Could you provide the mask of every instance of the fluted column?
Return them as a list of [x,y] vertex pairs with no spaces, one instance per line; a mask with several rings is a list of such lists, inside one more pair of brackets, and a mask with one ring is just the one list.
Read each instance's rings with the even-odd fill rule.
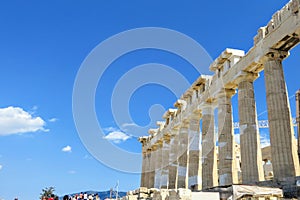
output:
[[155,179],[154,188],[158,188],[158,189],[160,188],[161,180],[162,163],[162,144],[160,141],[157,145],[156,154],[156,158],[154,162],[155,162]]
[[258,76],[257,74],[247,73],[242,78],[241,76],[238,85],[238,102],[239,114],[240,136],[240,143],[241,159],[242,167],[241,165],[242,175],[242,184],[249,184],[264,180],[264,177],[262,163],[262,158],[259,132],[257,119],[256,106],[254,95],[254,91],[253,82]]
[[146,150],[145,157],[145,172],[144,185],[146,185],[142,187],[150,188],[150,184],[149,186],[150,180],[149,182],[150,178],[150,173],[151,175],[150,168],[150,157],[151,159],[150,151]]
[[272,156],[272,162],[274,174],[275,179],[283,180],[288,177],[299,176],[299,160],[297,154],[297,147],[294,135],[294,130],[292,124],[288,94],[286,87],[282,65],[282,59],[287,56],[287,52],[274,51],[269,53],[264,61],[264,70],[266,90],[267,102],[270,137]]
[[219,160],[219,184],[220,186],[233,184],[238,183],[238,176],[236,166],[236,162],[234,150],[234,135],[232,121],[232,109],[231,98],[235,91],[227,89],[223,89],[218,96],[218,138]]
[[154,188],[155,178],[155,170],[156,156],[157,152],[155,147],[152,147],[151,151],[149,155],[149,170],[148,174],[149,172],[148,188]]
[[142,154],[142,167],[141,178],[140,187],[147,187],[146,181],[147,179],[146,180],[147,176],[146,178],[147,173],[146,169],[147,161],[147,156],[146,152],[143,151]]
[[147,146],[147,141],[148,137],[141,137],[138,139],[139,141],[142,145],[142,167],[141,176],[140,187],[147,187],[148,183],[147,181],[148,179],[147,174],[148,176],[148,163]]
[[189,127],[188,131],[189,139],[188,138],[189,145],[188,168],[188,188],[194,190],[201,190],[202,186],[202,173],[201,156],[201,152],[200,133],[199,129],[200,123],[200,117],[201,117],[200,113],[196,114],[197,113],[193,113],[190,118],[189,121]]
[[168,188],[171,189],[177,189],[178,175],[177,171],[178,165],[178,160],[177,156],[178,148],[179,136],[178,131],[177,129],[173,129],[172,135],[170,141],[170,148],[169,161],[169,165],[168,169],[169,171],[168,178],[169,184]]
[[168,188],[168,184],[169,168],[169,163],[170,145],[170,141],[169,139],[165,139],[163,143],[162,154],[162,163],[161,180],[161,187],[159,188],[166,189]]
[[202,109],[202,189],[205,189],[217,186],[218,184],[217,160],[216,147],[215,129],[214,114],[214,108],[212,104],[210,103],[206,103]]
[[178,155],[177,153],[178,159],[178,166],[177,170],[178,176],[177,189],[182,188],[183,188],[187,189],[188,185],[188,170],[187,172],[188,166],[188,123],[186,122],[182,122],[182,124],[179,130],[179,136]]

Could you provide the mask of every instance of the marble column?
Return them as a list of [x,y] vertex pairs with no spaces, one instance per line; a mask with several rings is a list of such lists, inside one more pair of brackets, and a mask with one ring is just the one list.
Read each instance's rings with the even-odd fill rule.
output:
[[219,163],[219,185],[221,186],[234,184],[238,183],[238,173],[236,167],[236,162],[234,150],[234,134],[233,130],[232,111],[231,97],[235,94],[235,90],[223,89],[218,96],[218,141]]
[[161,180],[161,189],[168,189],[168,185],[169,167],[169,163],[170,145],[170,140],[167,138],[166,137],[163,143],[162,154],[162,163]]
[[155,179],[154,188],[160,189],[158,188],[160,188],[161,180],[162,162],[162,143],[160,140],[158,144],[157,144],[155,164]]
[[285,82],[283,70],[282,65],[282,60],[287,56],[287,52],[274,51],[269,53],[266,57],[264,61],[264,71],[266,90],[269,126],[272,157],[272,162],[274,174],[274,179],[284,180],[289,177],[299,176],[299,160],[297,154],[297,147],[293,129],[287,90]]
[[206,189],[217,186],[218,184],[217,160],[216,147],[215,129],[214,114],[214,108],[212,104],[210,103],[206,103],[202,108],[202,189]]
[[142,154],[142,167],[141,178],[140,187],[147,187],[146,180],[147,176],[146,178],[147,173],[146,169],[147,161],[147,156],[146,152],[143,151]]
[[142,167],[141,176],[140,187],[147,187],[148,182],[147,184],[146,180],[148,180],[147,175],[147,169],[148,165],[147,161],[148,157],[147,152],[147,137],[141,137],[138,139],[139,141],[142,145]]
[[202,186],[202,173],[201,156],[201,152],[200,131],[199,129],[200,125],[200,117],[201,117],[200,113],[196,114],[197,113],[193,113],[190,118],[189,121],[189,126],[188,133],[189,137],[188,140],[189,144],[188,169],[188,188],[192,190],[201,190]]
[[154,188],[155,180],[155,168],[156,158],[157,150],[156,152],[156,147],[152,147],[151,152],[149,155],[149,170],[148,174],[149,172],[148,188]]
[[183,120],[180,128],[179,131],[179,142],[177,155],[178,157],[178,166],[177,170],[178,176],[177,189],[181,188],[186,189],[188,188],[188,170],[187,172],[188,166],[188,126],[189,126],[188,122],[185,122]]
[[150,180],[149,182],[150,178],[150,158],[151,154],[150,156],[150,151],[147,150],[145,153],[145,169],[144,167],[145,172],[144,185],[146,185],[142,187],[150,188],[149,184]]
[[259,132],[257,119],[256,106],[255,100],[254,93],[253,81],[258,77],[258,74],[247,73],[246,75],[240,78],[238,85],[238,104],[239,114],[240,136],[240,146],[241,158],[242,184],[253,184],[259,181],[263,181],[264,177],[262,163],[262,158]]
[[177,171],[178,165],[178,160],[177,156],[179,137],[178,130],[173,128],[172,133],[170,140],[170,146],[169,163],[168,169],[169,171],[168,176],[169,186],[168,184],[168,189],[177,189],[178,175]]

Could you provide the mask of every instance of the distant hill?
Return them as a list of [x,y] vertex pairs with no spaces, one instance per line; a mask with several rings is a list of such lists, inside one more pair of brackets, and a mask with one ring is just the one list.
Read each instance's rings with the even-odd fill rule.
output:
[[[93,194],[98,194],[101,200],[105,200],[103,199],[111,197],[110,196],[110,192],[109,190],[107,191],[85,191],[71,194],[67,194],[65,195],[73,196],[77,194],[84,193],[82,194],[87,193],[88,195]],[[121,197],[126,196],[126,192],[118,192],[118,197]],[[114,193],[113,191],[112,198],[116,198],[115,194]],[[61,200],[62,200],[64,195],[59,198]]]

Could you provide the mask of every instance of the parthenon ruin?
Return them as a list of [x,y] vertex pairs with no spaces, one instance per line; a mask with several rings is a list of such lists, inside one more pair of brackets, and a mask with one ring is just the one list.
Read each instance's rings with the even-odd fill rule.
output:
[[[274,14],[271,20],[265,27],[261,27],[254,39],[254,45],[246,54],[243,50],[225,49],[208,68],[214,72],[214,76],[201,75],[174,104],[176,108],[168,109],[162,117],[166,120],[157,122],[158,128],[149,130],[149,136],[141,137],[143,159],[142,160],[141,188],[156,188],[162,191],[167,191],[164,197],[171,196],[170,191],[185,189],[193,191],[210,191],[214,188],[219,188],[238,184],[276,187],[281,188],[287,194],[293,193],[292,196],[297,196],[299,176],[300,174],[298,153],[285,81],[283,70],[282,61],[288,57],[289,51],[300,42],[300,0],[293,0]],[[265,180],[260,143],[260,137],[257,118],[255,97],[253,83],[259,76],[263,69],[264,74],[269,126],[271,149],[271,157],[274,176],[272,180]],[[236,158],[231,99],[233,95],[238,95],[238,108],[239,114],[241,167]],[[216,135],[215,127],[219,127]],[[214,123],[217,117],[218,124]],[[217,108],[217,116],[214,115]]]

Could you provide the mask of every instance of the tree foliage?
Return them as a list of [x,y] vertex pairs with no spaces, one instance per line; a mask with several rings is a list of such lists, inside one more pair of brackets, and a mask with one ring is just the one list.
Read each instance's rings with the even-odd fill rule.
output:
[[47,197],[48,198],[52,196],[50,195],[54,195],[55,189],[55,188],[51,186],[52,187],[47,187],[41,190],[43,191],[40,193],[40,199],[43,197]]

